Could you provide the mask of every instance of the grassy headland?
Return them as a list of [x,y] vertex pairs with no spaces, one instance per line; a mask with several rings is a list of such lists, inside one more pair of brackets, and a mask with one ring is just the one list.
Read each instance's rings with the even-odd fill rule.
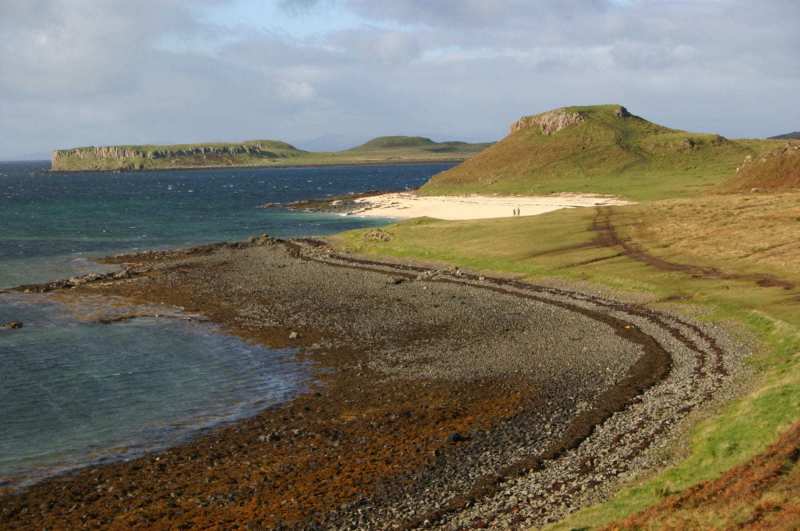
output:
[[508,136],[459,166],[436,176],[421,189],[422,193],[432,195],[472,193],[488,193],[530,195],[558,192],[589,192],[613,194],[634,199],[689,196],[711,189],[733,173],[748,155],[754,157],[781,145],[781,141],[759,140],[731,140],[715,134],[692,133],[663,127],[631,114],[620,104],[582,107],[567,107],[524,118],[513,124]]
[[455,161],[463,160],[479,152],[490,144],[471,144],[463,142],[437,142],[421,137],[379,137],[357,147],[339,152],[314,152],[302,150],[285,142],[270,140],[257,140],[238,143],[213,143],[166,145],[130,145],[74,148],[53,151],[52,170],[57,171],[88,171],[144,170],[237,166],[281,166],[418,162]]
[[[383,228],[381,239],[366,231],[354,231],[333,237],[334,244],[355,253],[420,260],[490,273],[500,273],[539,283],[566,280],[640,301],[650,307],[702,315],[705,320],[740,329],[755,340],[754,354],[747,360],[752,373],[743,378],[738,396],[696,415],[668,454],[671,467],[629,483],[607,502],[576,513],[555,527],[560,529],[619,528],[723,528],[786,524],[800,514],[795,492],[800,488],[800,319],[800,191],[792,180],[795,150],[782,148],[764,156],[786,142],[728,140],[716,135],[701,135],[668,129],[630,115],[618,106],[565,108],[520,120],[506,139],[457,167],[436,176],[421,190],[427,194],[590,192],[613,193],[642,201],[632,206],[563,210],[539,216],[473,221],[410,220]],[[729,193],[754,187],[761,193]]]

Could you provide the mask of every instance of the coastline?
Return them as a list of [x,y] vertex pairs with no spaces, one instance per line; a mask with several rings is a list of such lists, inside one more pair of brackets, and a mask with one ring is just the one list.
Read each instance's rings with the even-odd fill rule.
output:
[[491,195],[433,196],[421,195],[415,190],[400,192],[385,192],[373,190],[366,192],[325,198],[299,201],[287,204],[267,203],[259,208],[269,208],[281,207],[299,211],[338,213],[343,215],[373,218],[401,220],[424,217],[455,221],[538,215],[566,208],[579,208],[629,205],[634,203],[615,196],[592,194],[565,193],[536,196],[503,196]]
[[[463,162],[466,158],[455,158],[453,159],[417,159],[361,161],[340,161],[287,164],[274,163],[267,165],[215,165],[193,166],[173,166],[161,168],[126,169],[72,169],[46,170],[50,173],[141,173],[171,171],[196,171],[216,169],[260,169],[269,168],[292,169],[332,167],[365,166],[381,166],[390,165],[394,166],[432,164],[455,164]],[[45,160],[43,162],[50,162]]]
[[[196,310],[242,337],[278,347],[291,344],[305,349],[303,356],[320,368],[320,386],[291,402],[167,452],[53,479],[14,498],[0,499],[2,519],[15,510],[10,501],[48,500],[47,489],[56,486],[81,496],[82,485],[96,485],[98,476],[116,488],[129,489],[131,481],[149,493],[145,512],[161,523],[165,517],[208,523],[233,514],[267,524],[266,518],[278,515],[283,523],[299,526],[309,518],[350,528],[404,520],[412,528],[428,518],[445,525],[453,516],[467,514],[513,479],[547,471],[581,450],[615,412],[632,409],[631,399],[684,383],[693,389],[671,413],[680,417],[704,401],[700,398],[726,381],[723,370],[707,380],[689,370],[693,361],[715,356],[720,367],[732,362],[713,352],[714,338],[679,318],[581,293],[407,264],[394,264],[341,256],[318,241],[284,242],[262,238],[247,244],[221,244],[180,251],[152,252],[110,260],[127,264],[123,278],[95,278],[70,291],[79,296],[82,292],[123,295],[135,300],[180,305]],[[648,369],[627,380],[619,369],[605,387],[590,382],[589,401],[574,396],[565,402],[542,397],[563,395],[563,381],[554,387],[525,375],[531,360],[494,373],[452,381],[444,377],[452,367],[431,375],[427,341],[457,341],[458,351],[468,347],[434,317],[449,310],[463,317],[462,303],[434,312],[429,301],[421,307],[433,312],[430,319],[412,323],[421,329],[409,338],[408,330],[335,331],[336,322],[312,322],[320,304],[338,309],[343,301],[314,292],[315,304],[301,304],[307,289],[292,271],[299,268],[301,278],[313,270],[327,278],[343,274],[341,287],[351,290],[369,280],[379,300],[405,289],[410,291],[388,307],[405,307],[414,299],[434,296],[437,305],[448,304],[449,297],[469,297],[484,319],[486,301],[498,296],[511,324],[519,324],[521,305],[536,304],[577,315],[591,313],[593,321],[612,327],[620,337],[638,336],[640,344],[652,344],[654,336],[667,345],[699,333],[701,337],[670,348],[672,371]],[[238,269],[233,280],[279,278],[292,284],[283,297],[284,311],[303,314],[307,322],[285,324],[288,317],[272,315],[249,297],[223,295],[226,290],[199,288],[230,267]],[[284,460],[271,465],[285,470],[279,480],[270,473],[240,494],[249,507],[245,513],[235,507],[239,494],[212,509],[187,502],[186,490],[196,494],[243,490],[223,482],[253,475],[251,459],[268,449]],[[196,467],[221,460],[219,481],[201,486],[183,483],[177,501],[163,491]],[[646,454],[647,424],[663,429],[654,419],[640,419],[646,426],[623,437],[622,449],[640,447],[637,455]],[[282,486],[297,494],[291,507],[269,505],[263,488],[274,494]],[[524,348],[516,334],[493,322],[488,339]],[[598,470],[596,475],[605,479],[589,488],[589,494],[608,488],[618,477]],[[432,499],[417,488],[432,481],[446,489]],[[550,419],[541,417],[548,401],[571,405],[566,410],[550,410]],[[41,522],[66,515],[53,507],[38,514]],[[525,521],[544,522],[558,516],[552,508]],[[352,316],[365,312],[364,300],[349,302]],[[399,503],[416,491],[415,512]],[[614,387],[619,390],[594,407],[586,407]],[[552,495],[585,504],[571,491]],[[375,350],[387,349],[384,362],[374,362]],[[265,269],[264,260],[277,260],[275,270]],[[477,456],[491,453],[491,463],[482,463]],[[343,462],[336,455],[351,455],[353,463]],[[134,522],[128,514],[114,525]],[[409,349],[397,359],[399,344]],[[105,494],[99,498],[106,503],[117,503]],[[499,474],[502,480],[481,481]],[[204,477],[197,470],[187,476]]]
[[563,193],[540,196],[493,196],[477,195],[455,196],[428,196],[410,192],[400,192],[366,196],[353,199],[355,209],[349,213],[356,216],[401,219],[408,219],[420,217],[430,217],[447,220],[466,220],[521,216],[533,216],[566,208],[614,206],[633,204],[617,197],[592,194]]

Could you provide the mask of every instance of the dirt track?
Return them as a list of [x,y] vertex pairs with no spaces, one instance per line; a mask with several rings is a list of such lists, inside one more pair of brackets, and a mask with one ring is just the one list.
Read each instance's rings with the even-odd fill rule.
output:
[[598,237],[592,244],[601,247],[619,248],[624,255],[635,260],[642,262],[659,270],[679,272],[699,278],[749,281],[766,288],[776,287],[788,290],[794,289],[795,284],[790,281],[766,274],[740,274],[725,272],[713,267],[702,266],[672,262],[649,253],[631,241],[620,237],[611,219],[611,210],[607,208],[599,208],[591,229],[598,233]]

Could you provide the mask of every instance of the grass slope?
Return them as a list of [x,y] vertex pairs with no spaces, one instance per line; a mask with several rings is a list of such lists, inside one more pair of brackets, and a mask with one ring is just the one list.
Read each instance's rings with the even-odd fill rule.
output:
[[231,166],[277,166],[413,162],[461,161],[479,152],[490,144],[471,144],[463,142],[446,142],[438,143],[426,138],[397,136],[376,138],[358,147],[338,152],[313,152],[301,150],[285,142],[270,140],[258,140],[239,143],[219,143],[160,145],[129,145],[98,147],[88,147],[58,150],[53,153],[52,169],[58,171],[107,170],[145,170]]
[[[753,373],[742,394],[719,409],[699,417],[684,438],[685,448],[672,449],[675,465],[648,478],[631,483],[608,502],[577,513],[555,527],[559,529],[597,528],[662,502],[675,493],[719,477],[733,467],[748,462],[800,418],[800,297],[797,290],[759,286],[755,281],[700,277],[683,271],[662,270],[620,254],[620,248],[591,246],[596,235],[591,228],[595,213],[592,209],[569,209],[539,216],[475,221],[412,220],[383,228],[388,236],[383,242],[370,237],[367,230],[345,233],[332,239],[336,245],[359,253],[439,262],[475,270],[511,274],[534,282],[560,278],[649,299],[651,306],[703,313],[705,319],[721,323],[736,323],[758,338],[760,344],[749,361]],[[774,274],[800,284],[800,244],[795,236],[800,225],[800,193],[776,195],[725,195],[654,202],[612,209],[612,217],[618,232],[655,256],[675,262],[708,266],[747,276],[755,272]],[[800,488],[800,464],[789,463],[785,482],[751,485],[754,495],[740,499],[721,500],[720,507],[737,506],[736,512],[715,513],[702,504],[681,511],[681,528],[732,527],[763,510],[763,499],[777,500],[772,512],[780,510],[787,481],[795,491]]]
[[420,190],[427,195],[474,193],[521,194],[543,194],[557,192],[592,192],[613,194],[636,199],[688,196],[715,186],[731,175],[747,155],[755,156],[777,145],[774,141],[760,140],[731,141],[718,135],[686,132],[667,128],[629,114],[619,105],[569,107],[542,114],[580,115],[581,121],[548,135],[535,124],[515,131],[499,142],[457,167],[437,175]]
[[400,148],[419,147],[428,147],[437,144],[428,137],[408,136],[381,136],[373,139],[348,151],[359,151],[376,150]]
[[455,141],[445,142],[435,142],[428,138],[409,136],[386,136],[373,139],[364,144],[337,154],[344,157],[348,156],[366,160],[385,160],[390,161],[414,158],[422,159],[431,158],[436,158],[456,160],[463,160],[476,154],[488,147],[491,143],[477,143],[473,144]]

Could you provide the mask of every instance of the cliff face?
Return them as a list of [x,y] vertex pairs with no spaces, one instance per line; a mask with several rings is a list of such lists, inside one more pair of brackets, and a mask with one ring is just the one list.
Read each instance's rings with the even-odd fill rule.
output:
[[54,151],[52,157],[52,169],[56,171],[85,170],[120,170],[153,169],[173,167],[197,167],[219,165],[247,164],[257,160],[287,158],[305,153],[284,142],[272,141],[249,141],[251,142],[224,144],[195,144],[164,146],[109,146],[74,148]]
[[[561,108],[530,116],[524,116],[512,124],[509,131],[509,135],[522,130],[532,128],[536,128],[540,129],[542,134],[549,136],[554,134],[566,128],[582,123],[587,120],[587,113],[573,110],[569,108]],[[614,117],[619,119],[635,117],[622,105],[612,106],[613,110],[612,113]]]
[[558,109],[532,116],[526,116],[513,123],[510,128],[509,135],[525,129],[534,128],[539,128],[544,135],[551,135],[571,126],[583,122],[585,118],[579,112],[572,112],[565,109]]

